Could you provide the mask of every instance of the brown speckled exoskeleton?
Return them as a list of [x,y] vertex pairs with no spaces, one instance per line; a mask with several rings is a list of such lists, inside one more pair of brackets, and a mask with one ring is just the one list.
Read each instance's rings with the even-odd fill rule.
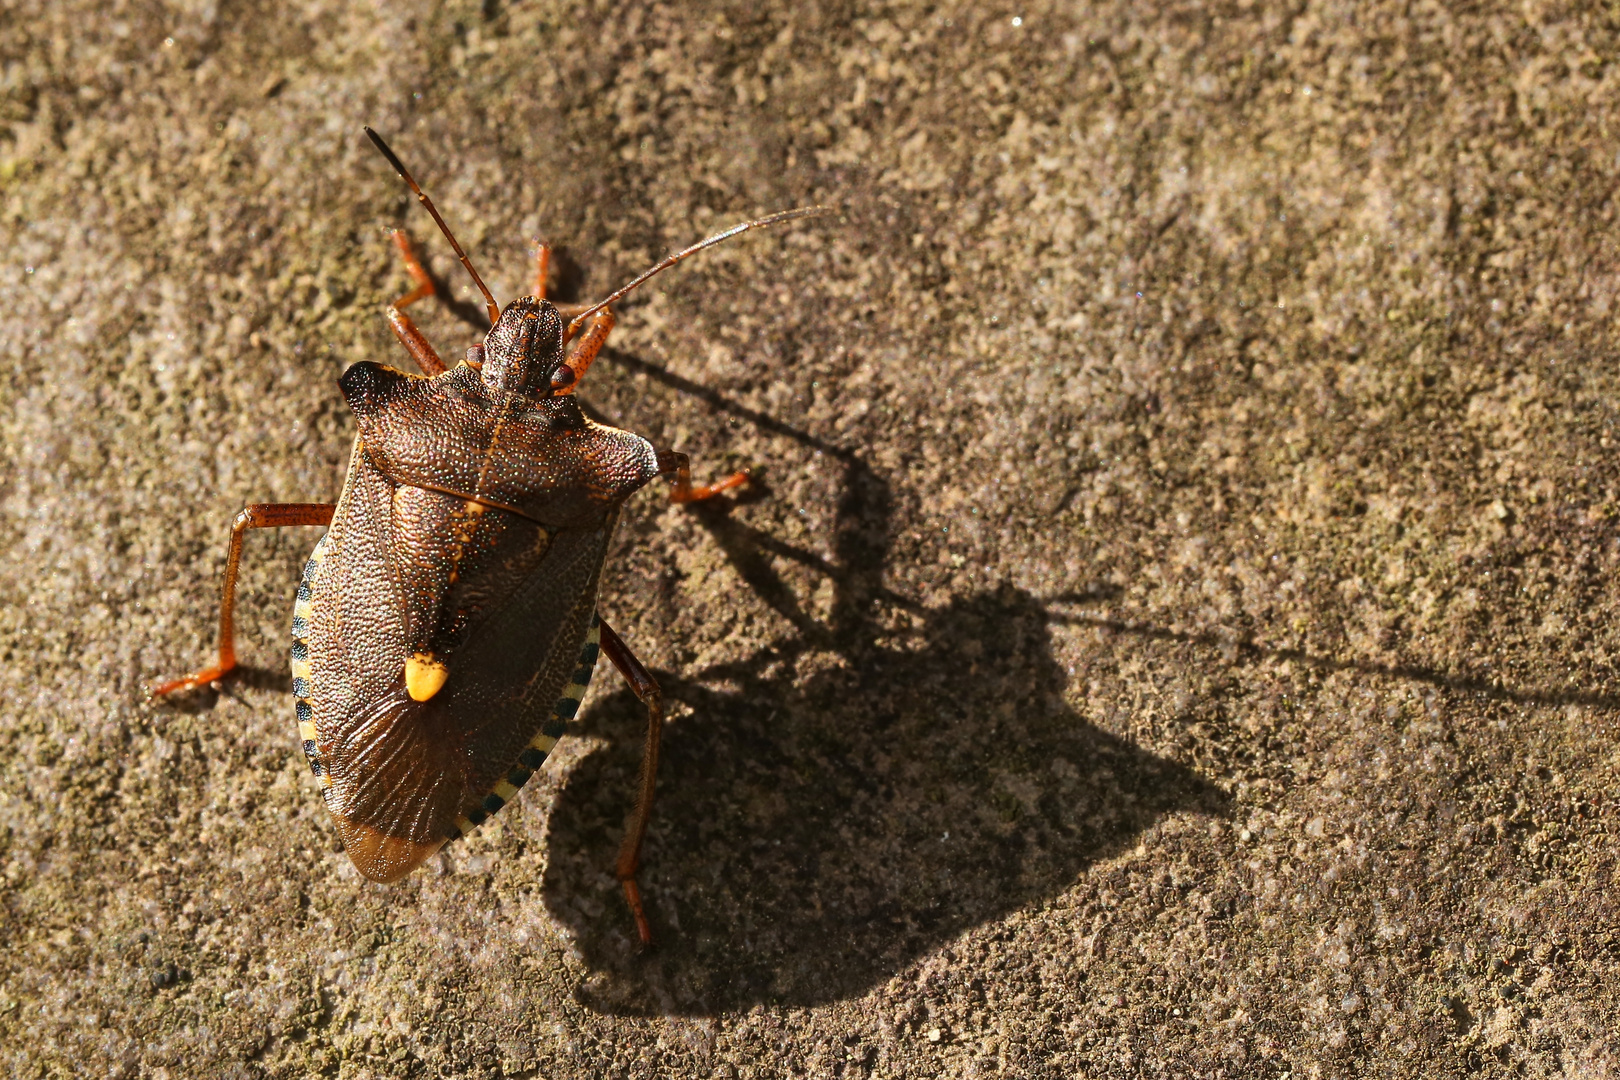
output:
[[394,882],[509,802],[563,734],[585,692],[600,650],[618,669],[650,713],[637,802],[616,869],[644,944],[652,939],[635,878],[651,807],[663,717],[659,686],[595,609],[600,575],[624,500],[660,474],[674,476],[673,501],[698,501],[745,482],[742,472],[711,486],[693,487],[684,454],[657,450],[642,437],[595,423],[583,413],[573,393],[613,328],[610,304],[674,261],[744,230],[819,212],[811,207],[745,223],[668,258],[598,304],[569,308],[545,299],[548,249],[540,247],[533,292],[500,309],[434,207],[379,136],[365,131],[431,214],[487,300],[492,329],[459,366],[449,370],[403,310],[435,290],[401,231],[394,234],[416,288],[387,309],[392,329],[425,375],[410,375],[370,361],[354,364],[338,381],[359,428],[337,504],[258,504],[245,507],[233,525],[226,566],[217,664],[152,689],[157,696],[215,681],[236,667],[232,612],[244,531],[267,526],[328,525],[305,567],[294,610],[291,668],[302,746],[354,866],[372,881]]

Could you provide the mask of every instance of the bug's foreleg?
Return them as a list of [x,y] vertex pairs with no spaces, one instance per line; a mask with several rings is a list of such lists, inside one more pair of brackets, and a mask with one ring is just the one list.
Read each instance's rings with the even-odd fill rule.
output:
[[404,260],[407,271],[416,284],[413,289],[388,307],[387,317],[396,336],[424,373],[430,377],[446,371],[446,366],[431,345],[403,309],[418,300],[435,295],[436,291],[432,280],[417,258],[407,235],[403,230],[395,230],[392,235]]
[[552,254],[551,245],[537,241],[535,275],[531,295],[538,299],[547,299],[547,285]]
[[656,681],[605,621],[600,621],[600,645],[603,652],[625,679],[636,696],[646,705],[649,715],[636,808],[619,853],[616,874],[622,885],[643,945],[652,944],[652,935],[643,907],[636,878],[641,847],[649,823],[655,789],[663,716],[662,693]]
[[178,679],[149,687],[149,695],[156,697],[206,684],[218,679],[237,666],[234,645],[234,605],[244,534],[248,529],[292,526],[329,525],[335,508],[333,504],[251,504],[244,508],[233,522],[227,557],[221,604],[218,661],[213,666]]
[[674,451],[660,450],[657,454],[658,474],[674,476],[670,497],[671,502],[684,503],[704,500],[748,482],[748,473],[738,472],[713,484],[694,486],[691,479],[689,459],[685,454]]
[[615,324],[615,318],[610,309],[604,308],[592,314],[586,321],[583,330],[569,345],[563,367],[553,379],[554,393],[561,395],[574,393],[583,377],[600,352]]

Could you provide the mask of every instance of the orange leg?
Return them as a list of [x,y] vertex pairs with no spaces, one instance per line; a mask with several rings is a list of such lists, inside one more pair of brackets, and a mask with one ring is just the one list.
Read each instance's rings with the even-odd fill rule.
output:
[[620,849],[616,870],[644,946],[652,944],[652,935],[644,910],[636,878],[641,848],[650,819],[655,789],[663,719],[662,693],[657,683],[611,627],[604,621],[600,621],[600,643],[602,651],[618,670],[636,695],[647,706],[649,719],[639,783],[639,793],[633,817]]
[[550,245],[537,241],[535,276],[531,295],[538,299],[545,299],[551,259],[551,249]]
[[599,354],[615,324],[615,318],[609,308],[603,308],[588,319],[582,332],[573,341],[569,347],[564,365],[572,380],[558,387],[554,381],[554,394],[571,394],[576,390],[585,373]]
[[222,677],[236,666],[234,646],[234,614],[235,592],[245,531],[249,529],[291,526],[329,525],[335,508],[332,504],[251,504],[242,510],[233,523],[227,558],[221,606],[218,661],[216,665],[172,681],[150,686],[148,692],[153,698],[210,683]]
[[692,484],[688,456],[682,453],[662,450],[656,453],[659,474],[673,474],[675,478],[670,495],[671,502],[684,503],[704,500],[747,483],[748,477],[747,472],[738,472],[713,484],[698,486]]
[[412,290],[388,307],[387,317],[396,336],[426,376],[434,376],[448,369],[431,345],[402,309],[418,300],[435,295],[436,290],[431,279],[417,258],[404,230],[394,230],[392,235],[405,262],[407,272],[416,284]]

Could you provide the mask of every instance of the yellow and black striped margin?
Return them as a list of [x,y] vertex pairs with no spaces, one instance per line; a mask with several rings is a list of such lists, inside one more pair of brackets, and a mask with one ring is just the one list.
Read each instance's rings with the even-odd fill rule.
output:
[[292,625],[292,649],[291,668],[296,711],[303,750],[320,787],[323,799],[328,799],[332,781],[318,746],[318,734],[310,701],[312,680],[307,639],[309,622],[312,610],[311,595],[311,581],[317,569],[326,557],[326,536],[317,543],[305,567],[297,592]]
[[566,732],[568,723],[575,717],[586,692],[600,652],[600,626],[598,617],[593,613],[577,667],[569,685],[565,687],[554,708],[553,715],[519,756],[511,771],[478,803],[459,818],[447,839],[454,840],[471,832],[516,796],[518,791],[542,764],[549,752]]

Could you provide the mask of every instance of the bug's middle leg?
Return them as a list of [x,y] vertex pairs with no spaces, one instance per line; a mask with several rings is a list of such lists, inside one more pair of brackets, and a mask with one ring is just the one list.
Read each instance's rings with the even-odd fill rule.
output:
[[329,525],[335,509],[334,504],[250,504],[241,511],[233,522],[227,557],[221,603],[218,659],[213,666],[172,681],[151,686],[148,692],[153,698],[213,682],[235,668],[234,631],[234,611],[236,587],[245,532],[249,529],[294,526]]
[[426,375],[434,376],[448,369],[432,346],[403,309],[418,300],[436,295],[436,290],[431,278],[420,263],[404,230],[394,230],[392,235],[405,263],[406,269],[415,284],[414,289],[388,306],[387,315],[390,325],[398,339]]
[[662,692],[656,681],[607,623],[599,620],[601,649],[647,708],[649,716],[635,812],[620,849],[616,870],[637,925],[637,931],[644,946],[652,943],[651,930],[644,911],[636,878],[641,847],[650,819],[655,788],[663,719]]

